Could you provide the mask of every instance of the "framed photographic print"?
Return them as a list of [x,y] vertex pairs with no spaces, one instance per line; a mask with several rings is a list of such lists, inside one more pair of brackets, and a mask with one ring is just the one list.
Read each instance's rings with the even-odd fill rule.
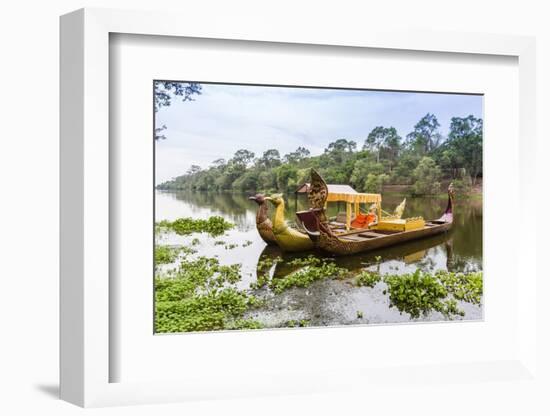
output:
[[155,333],[307,327],[449,320],[478,320],[482,318],[482,220],[483,142],[482,95],[246,85],[154,80],[155,123]]
[[343,390],[378,386],[379,382],[424,383],[461,379],[470,382],[530,379],[534,366],[536,305],[527,287],[536,285],[537,274],[530,247],[536,236],[529,228],[509,239],[509,218],[526,218],[532,195],[527,181],[536,157],[531,147],[518,146],[519,140],[534,142],[534,46],[531,38],[469,34],[390,33],[373,30],[354,36],[312,30],[305,39],[298,31],[281,31],[269,25],[236,35],[223,25],[210,29],[192,24],[183,30],[172,15],[85,9],[61,18],[62,124],[61,396],[66,400],[85,406]]

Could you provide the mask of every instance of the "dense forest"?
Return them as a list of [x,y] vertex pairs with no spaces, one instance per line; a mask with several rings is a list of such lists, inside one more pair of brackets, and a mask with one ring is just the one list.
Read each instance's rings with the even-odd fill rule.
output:
[[451,179],[459,193],[468,194],[482,176],[482,120],[472,116],[451,118],[448,137],[444,137],[439,130],[440,125],[435,115],[427,113],[404,139],[399,136],[395,128],[379,126],[373,129],[364,140],[338,139],[328,144],[322,154],[313,156],[307,148],[299,147],[293,152],[281,156],[277,149],[268,149],[258,156],[246,149],[239,149],[229,160],[217,159],[207,167],[193,166],[183,175],[158,185],[157,189],[174,190],[272,192],[293,192],[298,185],[308,181],[310,168],[316,168],[330,184],[349,184],[360,192],[380,192],[385,184],[409,185],[410,193],[418,195],[429,195],[441,192],[441,181]]

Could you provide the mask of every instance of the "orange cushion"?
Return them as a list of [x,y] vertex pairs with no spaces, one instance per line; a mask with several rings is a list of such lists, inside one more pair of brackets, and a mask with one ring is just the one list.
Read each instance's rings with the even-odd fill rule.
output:
[[365,228],[371,223],[375,221],[376,217],[374,214],[368,214],[366,215],[362,214],[358,214],[358,216],[351,223],[351,227],[354,228]]

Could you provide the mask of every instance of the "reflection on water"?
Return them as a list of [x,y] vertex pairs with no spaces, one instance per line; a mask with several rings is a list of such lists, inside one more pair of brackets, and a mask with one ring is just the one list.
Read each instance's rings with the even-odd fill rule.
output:
[[[178,192],[156,191],[155,221],[172,220],[180,217],[207,218],[213,215],[219,215],[236,224],[235,228],[229,231],[223,237],[213,238],[204,235],[180,236],[173,234],[162,235],[162,244],[185,245],[198,236],[200,243],[196,248],[199,255],[218,257],[222,264],[241,263],[243,272],[242,288],[247,288],[256,278],[259,259],[267,257],[284,259],[275,264],[271,273],[275,278],[285,276],[294,270],[286,261],[312,253],[283,254],[277,247],[267,246],[260,238],[255,227],[256,204],[248,200],[246,194],[197,192]],[[476,200],[456,200],[454,211],[454,224],[452,232],[363,254],[334,258],[336,264],[353,272],[365,269],[377,270],[382,273],[397,274],[414,271],[419,268],[426,271],[446,270],[456,272],[482,271],[482,201]],[[409,317],[389,306],[387,297],[383,293],[383,284],[378,284],[373,288],[352,286],[349,282],[328,279],[316,282],[307,289],[295,288],[269,298],[266,308],[257,312],[255,317],[273,326],[285,321],[307,319],[314,325],[335,325],[357,323],[377,323],[410,321]],[[412,198],[408,197],[404,217],[422,216],[426,219],[438,218],[445,209],[447,199],[433,198]],[[292,195],[286,198],[286,215],[289,222],[294,222],[294,212],[308,208],[305,196],[296,197]],[[461,307],[466,313],[464,319],[481,319],[482,307],[462,302]],[[402,196],[384,195],[383,208],[391,212],[402,200]],[[329,204],[329,216],[345,210],[342,204]],[[423,320],[441,320],[442,316],[435,312]],[[361,311],[363,316],[359,320],[357,311]],[[228,244],[237,244],[235,248],[229,248]]]

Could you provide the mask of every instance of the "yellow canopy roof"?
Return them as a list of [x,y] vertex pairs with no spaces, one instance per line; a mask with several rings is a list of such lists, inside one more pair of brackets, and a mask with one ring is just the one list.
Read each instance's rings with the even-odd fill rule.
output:
[[[331,184],[327,184],[328,192],[327,202],[336,202],[340,201],[354,203],[377,203],[381,202],[381,194],[359,193],[350,186],[349,185]],[[303,193],[308,192],[311,183],[304,183],[294,192],[299,193]]]
[[381,203],[381,194],[361,193],[340,193],[334,193],[329,190],[326,202],[335,202],[342,201],[352,203]]

